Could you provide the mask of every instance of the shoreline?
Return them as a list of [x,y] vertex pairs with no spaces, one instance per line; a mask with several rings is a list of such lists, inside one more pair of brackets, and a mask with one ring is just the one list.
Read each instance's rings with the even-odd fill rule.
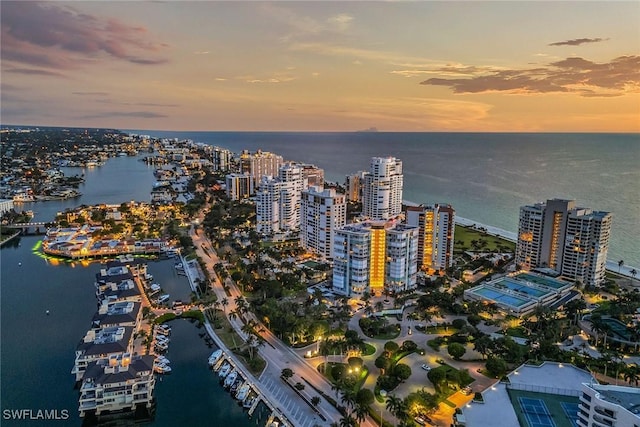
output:
[[[517,243],[517,233],[507,231],[498,227],[490,226],[465,218],[456,216],[455,221],[456,225],[478,228],[481,227],[485,229],[485,233],[492,235]],[[624,265],[620,268],[617,262],[606,260],[606,270],[620,275],[630,279],[635,279],[631,273],[631,270],[635,270],[639,271],[640,269],[630,265]]]

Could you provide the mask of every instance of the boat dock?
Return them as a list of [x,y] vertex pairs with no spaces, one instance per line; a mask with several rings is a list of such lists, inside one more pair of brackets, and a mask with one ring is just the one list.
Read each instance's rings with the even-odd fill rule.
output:
[[230,365],[232,370],[236,370],[241,382],[249,382],[250,386],[250,393],[254,393],[256,397],[248,411],[249,416],[252,416],[261,401],[267,406],[271,413],[266,426],[270,426],[276,418],[279,420],[279,426],[290,427],[294,426],[280,409],[268,399],[268,398],[257,386],[257,381],[253,375],[249,373],[232,352],[228,350],[224,344],[215,333],[209,322],[205,321],[205,328],[218,347],[222,350],[222,355],[218,361],[213,365],[213,370],[217,372],[226,362]]

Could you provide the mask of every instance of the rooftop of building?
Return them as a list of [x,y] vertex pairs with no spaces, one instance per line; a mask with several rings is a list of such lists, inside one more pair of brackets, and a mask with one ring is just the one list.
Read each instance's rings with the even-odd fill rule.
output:
[[87,368],[83,377],[85,382],[89,381],[98,384],[115,384],[129,381],[138,377],[140,373],[149,372],[153,370],[154,356],[147,355],[143,356],[131,356],[129,364],[123,367],[121,357],[117,362],[118,366],[113,369],[109,369],[109,359],[102,359],[98,361],[90,363]]
[[[574,407],[577,408],[577,401],[583,383],[589,383],[593,380],[590,374],[572,365],[550,362],[546,362],[538,366],[534,365],[522,365],[507,376],[508,381],[497,383],[482,392],[483,403],[472,402],[462,409],[467,427],[485,426],[500,427],[511,427],[521,425],[528,427],[542,426],[545,419],[563,420],[556,423],[557,427],[572,426],[570,415]],[[541,423],[535,425],[536,420]]]
[[584,385],[598,392],[600,399],[616,404],[637,415],[640,415],[640,388],[610,385],[590,384],[586,384]]

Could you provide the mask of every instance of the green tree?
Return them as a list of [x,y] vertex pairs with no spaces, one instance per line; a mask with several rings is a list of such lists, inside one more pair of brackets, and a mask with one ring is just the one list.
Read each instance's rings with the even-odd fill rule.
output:
[[447,350],[450,356],[451,355],[454,359],[458,360],[466,353],[466,349],[465,348],[462,344],[455,342],[448,344]]
[[385,343],[384,348],[387,351],[392,354],[396,352],[399,348],[398,344],[396,342],[392,341],[389,341]]
[[393,369],[393,375],[401,381],[403,381],[409,378],[410,377],[412,372],[410,367],[407,365],[402,363],[398,363]]
[[371,405],[374,401],[375,399],[374,395],[372,391],[366,388],[362,388],[357,392],[356,397],[356,401],[357,405],[366,407],[367,406]]
[[281,378],[285,379],[283,380],[287,380],[290,378],[294,375],[294,372],[289,368],[284,368],[281,373]]
[[507,365],[505,361],[501,358],[497,357],[488,357],[486,364],[486,368],[489,373],[493,376],[498,377],[503,376],[507,369]]

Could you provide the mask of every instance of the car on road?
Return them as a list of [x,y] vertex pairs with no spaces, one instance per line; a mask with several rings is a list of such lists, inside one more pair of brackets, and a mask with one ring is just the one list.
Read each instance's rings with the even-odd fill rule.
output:
[[432,368],[426,364],[422,364],[421,367],[422,369],[426,371],[430,371]]
[[430,426],[432,422],[432,420],[427,416],[423,414],[420,414],[414,418],[414,421],[421,426]]

